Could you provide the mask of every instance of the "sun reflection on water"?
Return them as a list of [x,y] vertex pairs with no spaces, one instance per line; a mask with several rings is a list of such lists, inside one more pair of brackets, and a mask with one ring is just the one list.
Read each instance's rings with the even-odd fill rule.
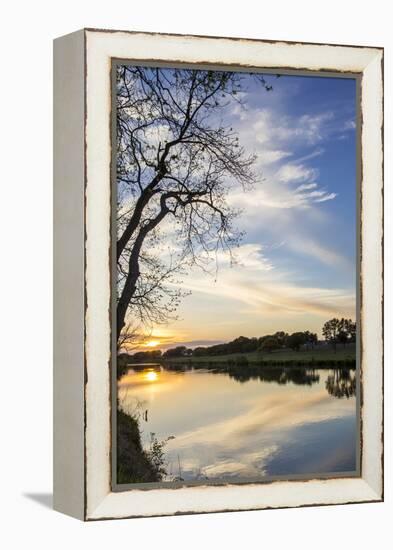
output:
[[144,377],[147,381],[152,382],[153,382],[157,381],[158,377],[157,372],[153,371],[149,371],[145,373],[144,372]]
[[[123,410],[138,417],[140,423],[142,443],[145,449],[149,449],[151,432],[155,433],[161,442],[170,437],[165,447],[165,455],[168,466],[168,476],[176,475],[181,463],[181,477],[191,480],[227,477],[253,477],[291,473],[335,471],[352,471],[356,453],[356,401],[354,392],[349,387],[354,374],[350,373],[342,380],[334,370],[317,371],[302,375],[293,370],[285,379],[269,369],[260,373],[259,378],[231,378],[228,374],[197,370],[172,371],[158,364],[133,366],[119,381],[119,400]],[[345,383],[346,392],[336,390],[337,383],[340,387]]]

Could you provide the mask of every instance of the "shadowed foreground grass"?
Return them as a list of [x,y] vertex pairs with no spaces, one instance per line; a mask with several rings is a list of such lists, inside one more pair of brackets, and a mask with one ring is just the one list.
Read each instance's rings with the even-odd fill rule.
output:
[[143,450],[141,440],[138,422],[134,417],[128,415],[119,409],[117,415],[117,483],[121,484],[130,483],[135,483],[156,482],[161,480],[160,473],[151,461],[147,453]]

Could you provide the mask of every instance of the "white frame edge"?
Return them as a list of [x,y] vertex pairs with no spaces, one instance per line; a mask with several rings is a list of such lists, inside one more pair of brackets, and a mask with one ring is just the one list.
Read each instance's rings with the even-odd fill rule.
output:
[[[87,306],[85,320],[85,354],[87,377],[85,391],[86,431],[86,500],[85,519],[117,518],[286,507],[371,501],[380,501],[383,497],[383,414],[382,407],[383,397],[382,300],[383,296],[382,265],[383,168],[382,159],[383,98],[382,49],[344,46],[297,44],[232,39],[86,30],[86,102],[87,110],[86,129],[86,286]],[[361,259],[362,281],[362,318],[366,320],[362,327],[363,431],[361,477],[303,481],[279,481],[266,484],[232,485],[218,487],[202,486],[177,489],[132,490],[121,492],[111,492],[110,450],[111,446],[110,421],[110,235],[110,128],[111,90],[110,75],[112,58],[237,65],[256,67],[359,72],[363,74],[361,104],[363,119],[361,140],[362,144],[362,254]]]
[[53,406],[53,463],[54,509],[81,519],[85,519],[85,480],[84,387],[84,339],[85,245],[84,241],[85,117],[84,30],[54,40],[54,189],[54,233],[53,237],[54,249],[54,362],[53,381],[54,385]]

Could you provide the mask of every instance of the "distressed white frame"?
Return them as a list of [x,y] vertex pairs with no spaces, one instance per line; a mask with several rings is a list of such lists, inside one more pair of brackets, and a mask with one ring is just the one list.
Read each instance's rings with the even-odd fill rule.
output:
[[[236,39],[85,30],[84,35],[86,111],[85,141],[86,145],[85,168],[85,270],[86,292],[85,338],[86,385],[85,390],[85,487],[83,520],[255,509],[371,501],[380,501],[383,497],[383,338],[382,315],[383,283],[382,270],[383,192],[383,49],[377,48],[291,43]],[[123,492],[111,492],[110,376],[109,372],[111,344],[110,331],[110,170],[111,160],[110,135],[111,83],[111,58],[122,59],[212,64],[250,67],[338,71],[362,73],[361,96],[362,127],[361,132],[362,161],[361,210],[362,379],[363,383],[362,408],[362,450],[361,477],[302,481],[279,481],[263,484],[188,487],[177,489],[128,490]]]

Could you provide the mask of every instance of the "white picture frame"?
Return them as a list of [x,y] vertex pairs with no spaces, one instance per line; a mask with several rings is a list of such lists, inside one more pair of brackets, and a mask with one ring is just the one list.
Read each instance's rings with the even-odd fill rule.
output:
[[[54,155],[55,223],[54,246],[55,293],[54,370],[54,509],[83,520],[137,517],[381,501],[383,497],[383,202],[383,48],[279,42],[213,37],[188,36],[85,29],[55,40],[54,51]],[[111,63],[113,59],[194,65],[210,64],[215,66],[294,71],[355,73],[360,75],[360,175],[360,302],[361,460],[359,477],[280,481],[237,485],[142,489],[112,491],[111,479],[111,236]]]

